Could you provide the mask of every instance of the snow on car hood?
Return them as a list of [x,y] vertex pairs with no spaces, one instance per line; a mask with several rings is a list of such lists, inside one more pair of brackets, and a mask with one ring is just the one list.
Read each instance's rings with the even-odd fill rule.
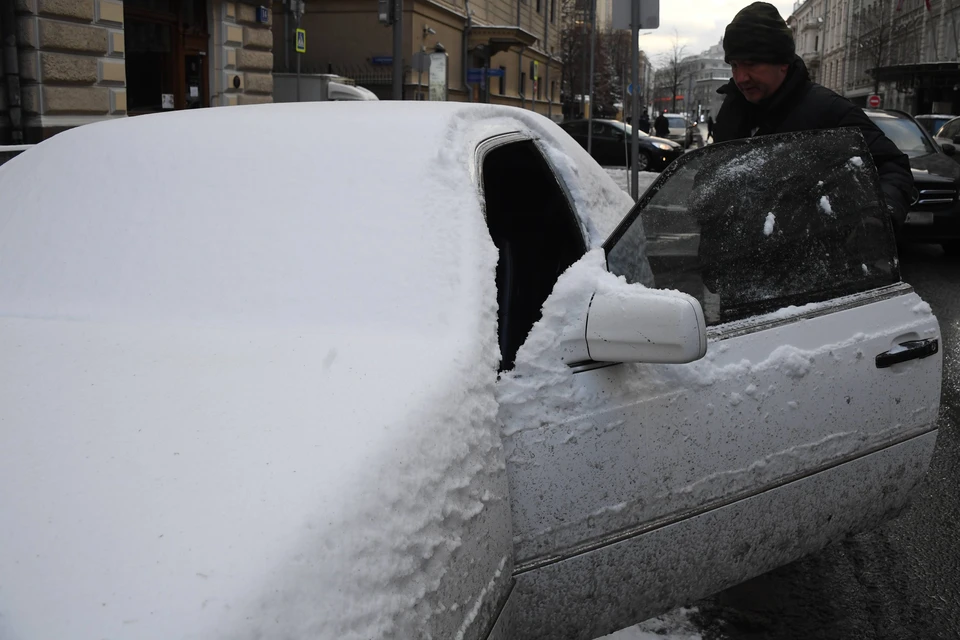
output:
[[[501,131],[519,130],[542,136],[547,153],[570,182],[578,207],[604,216],[630,206],[610,179],[550,122],[527,112],[483,106],[354,103],[273,105],[173,113],[85,126],[60,134],[0,168],[0,342],[3,348],[0,460],[0,638],[415,637],[437,619],[470,622],[480,603],[471,600],[492,575],[454,571],[450,563],[482,513],[507,505],[494,389],[497,354],[494,278],[496,253],[481,215],[472,156],[477,142]],[[478,543],[502,571],[510,548],[508,531]],[[462,585],[460,601],[438,602],[435,594],[444,580]],[[602,240],[594,219],[583,219],[594,245]]]

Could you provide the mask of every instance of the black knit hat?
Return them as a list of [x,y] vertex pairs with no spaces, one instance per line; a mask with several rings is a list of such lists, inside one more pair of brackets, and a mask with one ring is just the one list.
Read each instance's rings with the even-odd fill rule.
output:
[[785,64],[792,62],[795,56],[795,44],[792,32],[773,5],[765,2],[754,2],[737,13],[733,20],[726,28],[723,43],[726,63],[735,60]]

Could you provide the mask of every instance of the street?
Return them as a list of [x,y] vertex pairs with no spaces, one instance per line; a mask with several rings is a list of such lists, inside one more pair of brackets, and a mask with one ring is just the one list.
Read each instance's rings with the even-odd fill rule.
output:
[[917,489],[912,503],[901,516],[877,529],[839,541],[818,554],[786,566],[697,603],[704,639],[754,640],[763,639],[859,639],[880,640],[960,638],[960,563],[957,548],[957,524],[960,520],[960,363],[960,294],[960,261],[948,259],[936,245],[908,245],[901,255],[902,277],[932,306],[941,326],[944,367],[937,450],[926,478]]

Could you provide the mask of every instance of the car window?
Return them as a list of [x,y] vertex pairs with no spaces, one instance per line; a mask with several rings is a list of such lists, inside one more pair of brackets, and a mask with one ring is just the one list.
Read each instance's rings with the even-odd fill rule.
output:
[[561,126],[568,134],[573,135],[586,135],[587,131],[587,122],[572,122],[562,124]]
[[950,122],[945,125],[938,134],[938,137],[951,140],[958,135],[958,131],[960,131],[960,120]]
[[658,288],[680,290],[700,300],[709,325],[773,311],[786,306],[812,303],[899,282],[893,227],[885,210],[876,170],[859,130],[846,129],[759,137],[710,146],[681,157],[655,182],[605,244],[609,271],[638,283],[645,251]]
[[915,157],[935,153],[936,149],[923,133],[919,126],[908,118],[890,117],[877,117],[872,120],[898,148],[909,157]]
[[685,120],[683,118],[675,117],[669,117],[668,120],[669,127],[674,128],[685,128],[686,126]]
[[0,165],[4,164],[18,155],[25,150],[21,148],[12,147],[10,148],[0,148]]

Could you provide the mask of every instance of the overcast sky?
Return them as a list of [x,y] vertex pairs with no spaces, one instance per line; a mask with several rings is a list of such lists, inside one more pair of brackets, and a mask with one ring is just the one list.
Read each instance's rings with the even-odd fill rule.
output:
[[[650,35],[642,35],[639,40],[641,49],[645,51],[655,66],[662,66],[661,54],[672,51],[675,33],[679,34],[678,43],[685,48],[685,55],[697,54],[713,45],[718,43],[726,26],[738,11],[752,2],[752,0],[660,0],[660,28],[652,32],[640,31]],[[794,4],[793,0],[770,0],[773,5],[777,7],[784,19],[790,15]]]

